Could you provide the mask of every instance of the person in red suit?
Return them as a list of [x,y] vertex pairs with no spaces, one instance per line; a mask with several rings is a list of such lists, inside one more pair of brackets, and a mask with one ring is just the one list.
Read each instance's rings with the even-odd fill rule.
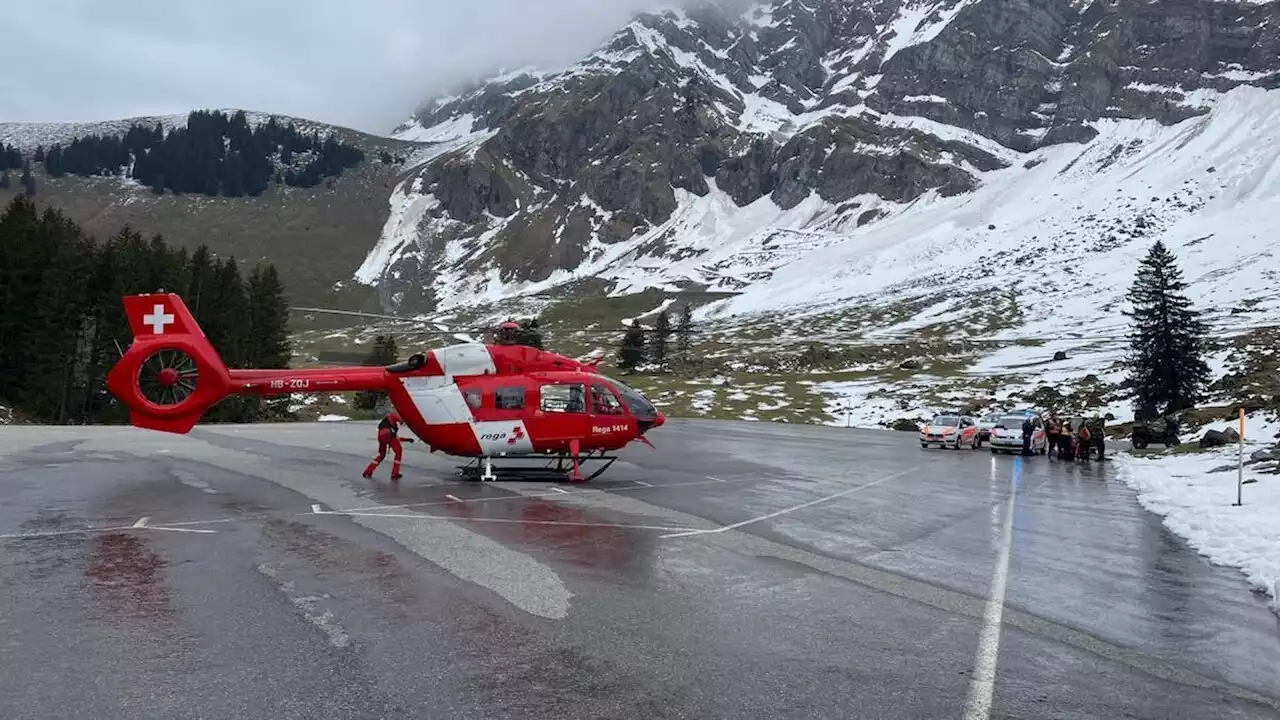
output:
[[362,474],[364,478],[371,478],[373,473],[385,458],[388,448],[392,450],[394,457],[390,478],[394,481],[401,478],[402,442],[414,442],[413,438],[401,438],[397,436],[401,420],[397,412],[392,411],[381,420],[378,426],[378,453],[366,468]]

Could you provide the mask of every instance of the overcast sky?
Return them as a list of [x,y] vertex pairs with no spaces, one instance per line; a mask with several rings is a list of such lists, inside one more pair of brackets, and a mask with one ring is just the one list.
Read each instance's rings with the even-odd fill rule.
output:
[[6,69],[0,75],[0,121],[88,121],[156,114],[183,113],[191,109],[233,107],[301,116],[376,132],[389,132],[432,92],[495,64],[567,63],[599,44],[637,11],[668,5],[662,0],[150,0],[29,0],[10,4],[4,10]]

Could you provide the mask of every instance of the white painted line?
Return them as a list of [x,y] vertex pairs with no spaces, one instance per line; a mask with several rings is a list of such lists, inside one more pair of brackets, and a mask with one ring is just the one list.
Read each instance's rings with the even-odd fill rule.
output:
[[191,533],[208,534],[216,534],[218,531],[212,530],[187,528],[156,526],[148,526],[143,529]]
[[311,510],[313,514],[318,514],[322,513],[320,504],[311,504]]
[[665,538],[669,538],[716,533],[720,533],[790,513],[802,509],[843,497],[862,490],[872,487],[908,474],[918,469],[916,466],[849,489],[764,515],[717,528],[690,531],[661,536]]
[[451,494],[447,494],[445,497],[454,502],[458,502],[459,503],[464,502],[464,501]]
[[1012,531],[1019,465],[1015,464],[1010,483],[1010,493],[1000,539],[1000,549],[993,573],[988,601],[985,610],[965,707],[964,720],[986,720],[990,718],[995,679],[1012,541]]
[[655,487],[651,484],[643,481],[633,481],[637,484],[646,487]]
[[[611,486],[594,488],[590,487],[581,487],[573,493],[580,494],[589,492],[602,493],[617,493],[635,491],[643,488],[677,488],[730,482],[725,480],[704,480],[681,483],[666,483],[655,485],[645,483],[641,485],[616,487]],[[450,501],[427,501],[423,502],[388,505],[379,505],[351,508],[338,512],[354,512],[401,509],[446,505]],[[457,502],[477,503],[500,502],[534,499],[554,496],[556,493],[547,492],[522,495],[472,498],[466,501],[453,500]],[[731,482],[759,482],[760,478],[747,478]]]
[[726,482],[726,481],[720,478],[711,476],[705,476],[710,480],[721,483]]
[[150,516],[144,516],[137,521],[132,527],[137,528],[142,528],[146,527],[150,519]]
[[348,512],[330,512],[325,514],[346,515],[364,517],[380,517],[401,519],[454,521],[504,523],[605,528],[658,530],[664,531],[681,530],[688,530],[688,528],[614,523],[600,523],[557,521],[546,521],[500,518],[441,516],[418,514],[396,513],[360,512],[346,511]]
[[563,494],[571,494],[567,491],[561,488],[557,487],[552,487],[551,490]]

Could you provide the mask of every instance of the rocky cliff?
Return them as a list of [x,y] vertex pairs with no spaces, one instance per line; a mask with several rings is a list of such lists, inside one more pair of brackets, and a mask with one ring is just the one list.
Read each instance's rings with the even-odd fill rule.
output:
[[649,285],[735,290],[766,280],[782,265],[830,246],[922,199],[970,194],[992,172],[1035,167],[1037,151],[1064,144],[1091,142],[1110,121],[1146,119],[1169,126],[1209,112],[1216,96],[1240,85],[1280,88],[1280,3],[1209,0],[778,0],[738,12],[711,5],[640,16],[588,57],[566,70],[513,72],[426,104],[394,136],[431,143],[392,197],[391,218],[356,278],[381,287],[387,308],[426,309],[544,288],[591,276],[608,278],[618,290]]

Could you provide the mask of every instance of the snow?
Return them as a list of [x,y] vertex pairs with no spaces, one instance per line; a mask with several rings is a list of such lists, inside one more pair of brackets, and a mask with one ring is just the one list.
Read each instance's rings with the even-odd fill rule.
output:
[[[1214,113],[1166,128],[1152,121],[1099,121],[1100,136],[1090,143],[1053,146],[1033,154],[1041,163],[1027,170],[1021,163],[985,174],[977,191],[946,199],[932,192],[881,220],[844,232],[837,242],[777,269],[769,279],[752,284],[739,296],[702,311],[704,315],[724,316],[794,307],[834,306],[868,296],[891,297],[923,281],[947,282],[960,299],[980,288],[1000,287],[1016,294],[1027,317],[1020,334],[1041,337],[1059,335],[1066,328],[1094,327],[1123,319],[1110,309],[1099,319],[1099,309],[1115,303],[1131,283],[1136,263],[1158,236],[1178,255],[1198,303],[1205,309],[1227,307],[1244,299],[1270,296],[1269,309],[1277,309],[1273,290],[1277,272],[1268,238],[1275,235],[1280,207],[1280,162],[1274,129],[1280,121],[1280,94],[1243,86],[1223,95]],[[1102,247],[1115,224],[1131,225],[1140,214],[1153,226],[1147,236]],[[1039,291],[1074,288],[1052,305],[1032,302]],[[1133,142],[1137,149],[1103,167],[1114,149]],[[996,281],[981,277],[985,268],[1000,274]],[[1062,252],[1045,253],[1047,243],[1058,245]],[[1072,272],[1064,277],[1063,262],[1071,262]]]
[[319,422],[337,422],[350,420],[350,418],[346,416],[333,414],[326,414],[318,416],[317,420]]
[[[1236,507],[1238,450],[1234,445],[1201,453],[1167,454],[1150,458],[1119,454],[1114,458],[1126,483],[1138,493],[1138,500],[1146,509],[1163,517],[1165,525],[1213,563],[1238,568],[1257,591],[1270,595],[1273,608],[1280,612],[1280,489],[1280,475],[1261,474],[1246,464],[1243,477],[1257,481],[1241,488],[1242,506]],[[1244,453],[1246,461],[1255,449],[1275,444],[1274,436],[1280,423],[1250,417],[1246,422]]]

